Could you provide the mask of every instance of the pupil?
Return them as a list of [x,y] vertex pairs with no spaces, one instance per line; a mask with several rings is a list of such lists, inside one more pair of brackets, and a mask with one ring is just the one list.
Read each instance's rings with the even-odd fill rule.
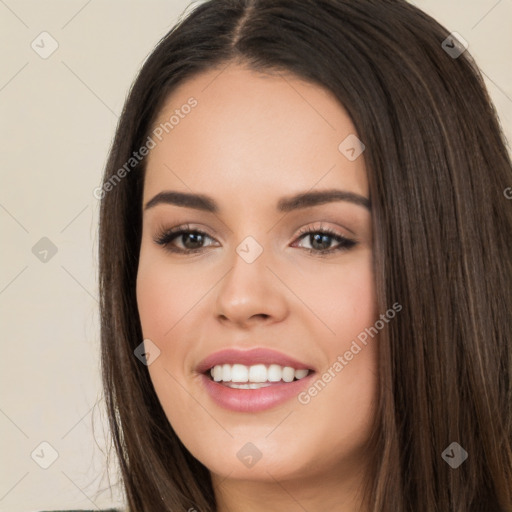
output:
[[[189,249],[194,249],[200,247],[201,247],[202,239],[202,235],[198,233],[188,233],[190,234],[182,235],[186,237],[186,241],[184,241],[184,245]],[[188,244],[187,246],[187,241],[192,241],[192,246],[191,248]]]
[[[312,247],[315,248],[319,250],[323,250],[328,249],[330,244],[329,239],[332,238],[328,235],[317,233],[318,234],[311,235],[311,239],[310,239]],[[318,248],[317,243],[321,245],[324,243],[325,247],[319,247]]]

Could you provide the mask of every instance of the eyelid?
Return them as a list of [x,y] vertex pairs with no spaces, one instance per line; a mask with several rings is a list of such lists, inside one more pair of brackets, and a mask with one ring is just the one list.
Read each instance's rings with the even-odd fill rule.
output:
[[201,228],[192,226],[190,223],[185,223],[169,228],[163,227],[163,226],[156,230],[158,234],[153,237],[154,241],[157,242],[167,238],[175,237],[183,232],[192,232],[201,234],[206,236],[212,239],[215,239],[215,236],[210,234],[206,229]]
[[[154,238],[159,238],[165,235],[174,234],[184,231],[197,232],[213,238],[219,237],[217,234],[210,234],[208,229],[199,226],[199,227],[192,225],[194,223],[184,223],[169,228],[162,224],[156,227],[156,231],[161,234]],[[347,235],[323,224],[321,220],[319,222],[312,225],[308,225],[299,229],[299,231],[294,235],[295,239],[304,234],[307,234],[318,231],[326,231],[333,235],[334,235],[346,238],[354,238],[350,235]],[[340,226],[350,232],[355,236],[355,232],[344,226]],[[214,232],[216,230],[210,230]]]
[[319,231],[323,231],[328,232],[333,235],[340,236],[340,237],[353,239],[357,241],[355,232],[344,226],[340,225],[338,226],[344,229],[350,233],[350,236],[344,233],[339,231],[339,228],[334,228],[330,226],[326,226],[323,222],[325,221],[319,221],[312,225],[308,225],[300,229],[297,236],[313,232]]

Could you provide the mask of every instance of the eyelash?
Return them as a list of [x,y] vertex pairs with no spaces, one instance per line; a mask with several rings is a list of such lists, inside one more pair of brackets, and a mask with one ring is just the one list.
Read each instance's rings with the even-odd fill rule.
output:
[[[319,250],[308,248],[301,248],[318,256],[326,256],[338,252],[347,251],[357,245],[357,241],[346,237],[329,228],[309,228],[304,228],[300,230],[297,239],[298,240],[310,234],[317,234],[326,235],[333,239],[339,243],[337,247],[329,249]],[[182,225],[162,232],[162,233],[153,240],[158,244],[162,246],[167,250],[173,253],[186,254],[198,253],[204,250],[204,247],[193,249],[181,249],[171,246],[170,243],[181,235],[191,233],[204,236],[211,238],[207,233],[196,229],[192,229],[187,225]]]

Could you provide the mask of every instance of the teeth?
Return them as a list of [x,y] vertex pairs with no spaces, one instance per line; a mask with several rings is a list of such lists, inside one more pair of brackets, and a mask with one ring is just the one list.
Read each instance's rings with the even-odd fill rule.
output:
[[[227,381],[235,382],[244,383],[249,381],[249,370],[246,366],[239,364],[234,364],[231,368],[231,377]],[[229,366],[231,365],[223,365],[223,367]],[[226,381],[226,379],[222,380]]]
[[309,372],[309,370],[305,369],[301,369],[299,370],[295,370],[295,378],[299,380],[307,376]]
[[267,371],[267,377],[270,382],[276,382],[280,381],[282,377],[283,369],[281,366],[275,364],[271,364],[273,365],[270,365]]
[[214,382],[235,383],[228,386],[240,389],[256,389],[270,385],[269,383],[283,381],[289,383],[295,379],[299,380],[307,376],[310,370],[305,369],[295,369],[291,367],[283,367],[274,363],[268,366],[263,364],[259,364],[251,366],[247,366],[240,364],[224,364],[215,366],[210,370],[210,374]]
[[214,381],[218,382],[222,380],[223,372],[223,367],[219,365],[218,365],[211,369],[211,375]]
[[260,364],[249,367],[249,381],[256,383],[263,383],[267,381],[267,370],[265,365]]
[[282,372],[282,378],[284,381],[285,382],[292,382],[294,379],[295,375],[295,371],[293,368],[289,367],[285,367]]
[[267,387],[272,385],[271,384],[267,382],[263,383],[256,383],[236,384],[231,382],[225,384],[227,387],[239,389],[259,389],[263,387]]
[[231,381],[231,366],[228,364],[224,364],[222,367],[222,380],[226,382],[229,381]]

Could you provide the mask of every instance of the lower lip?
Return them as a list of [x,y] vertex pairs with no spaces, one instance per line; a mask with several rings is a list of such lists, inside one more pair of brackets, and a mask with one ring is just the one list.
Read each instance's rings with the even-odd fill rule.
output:
[[238,412],[257,412],[273,408],[297,396],[304,388],[308,386],[315,372],[311,372],[305,378],[287,383],[281,382],[257,389],[238,389],[225,386],[214,381],[204,374],[201,376],[203,384],[213,401],[223,408]]

